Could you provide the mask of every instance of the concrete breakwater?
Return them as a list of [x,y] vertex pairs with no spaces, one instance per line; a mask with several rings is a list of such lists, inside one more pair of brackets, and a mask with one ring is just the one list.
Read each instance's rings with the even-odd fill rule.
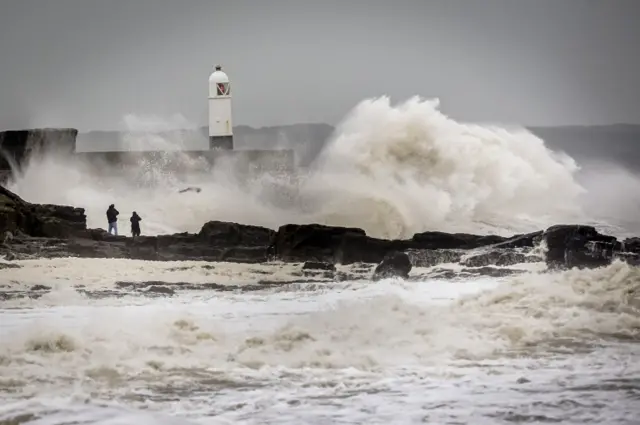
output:
[[248,176],[263,172],[291,173],[296,165],[296,156],[294,150],[285,148],[261,149],[246,148],[234,150],[221,150],[193,149],[180,142],[194,134],[184,131],[175,131],[159,133],[146,133],[136,139],[147,143],[135,145],[126,139],[132,135],[123,135],[117,132],[92,133],[79,134],[78,129],[68,128],[41,128],[37,129],[13,130],[0,132],[0,182],[6,182],[12,173],[26,166],[32,158],[47,156],[73,158],[90,166],[97,171],[146,164],[162,169],[168,169],[174,172],[193,170],[199,167],[205,172],[220,162],[233,161],[233,169],[237,175]]

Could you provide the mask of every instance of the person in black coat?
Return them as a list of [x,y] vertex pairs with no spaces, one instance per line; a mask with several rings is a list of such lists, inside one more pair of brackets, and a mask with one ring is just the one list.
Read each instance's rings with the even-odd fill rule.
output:
[[131,232],[133,237],[140,236],[141,233],[140,226],[139,222],[142,220],[140,216],[134,211],[130,219],[131,225]]
[[117,216],[119,215],[119,211],[115,209],[114,204],[111,204],[108,209],[106,213],[108,224],[108,231],[110,235],[113,228],[115,236],[119,235],[118,234],[117,223]]

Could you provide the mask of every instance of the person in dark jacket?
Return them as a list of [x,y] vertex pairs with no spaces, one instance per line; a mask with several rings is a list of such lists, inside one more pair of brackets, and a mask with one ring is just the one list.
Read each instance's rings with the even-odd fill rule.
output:
[[139,222],[142,220],[140,216],[134,211],[130,219],[131,225],[131,232],[133,237],[140,236],[141,233],[140,226]]
[[114,204],[111,204],[108,209],[106,213],[108,222],[108,231],[110,235],[113,228],[115,236],[119,235],[118,234],[117,223],[117,216],[119,215],[119,211],[115,209]]

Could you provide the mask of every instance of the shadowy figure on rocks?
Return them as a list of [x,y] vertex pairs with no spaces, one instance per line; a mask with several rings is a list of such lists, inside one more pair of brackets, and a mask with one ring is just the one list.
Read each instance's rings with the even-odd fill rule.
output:
[[140,225],[141,217],[134,211],[130,219],[131,225],[131,229],[132,237],[140,236],[141,232]]
[[119,211],[115,209],[115,208],[114,204],[111,204],[106,212],[108,224],[108,233],[111,234],[112,230],[114,231],[114,235],[117,236],[118,235],[117,222],[117,216],[119,215]]

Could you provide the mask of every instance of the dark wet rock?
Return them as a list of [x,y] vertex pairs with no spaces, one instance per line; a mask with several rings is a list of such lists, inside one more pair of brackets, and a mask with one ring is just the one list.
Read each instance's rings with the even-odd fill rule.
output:
[[480,267],[493,265],[498,267],[509,266],[517,264],[544,261],[544,259],[536,256],[528,255],[524,253],[511,250],[501,249],[494,249],[489,251],[470,256],[461,261],[460,264],[467,267]]
[[438,279],[447,280],[464,279],[476,277],[487,277],[498,278],[525,273],[526,270],[504,268],[487,266],[486,267],[455,269],[441,268],[435,268],[426,273],[414,276],[411,276],[410,281],[419,281],[427,279]]
[[31,287],[31,291],[50,291],[52,288],[48,286],[38,284]]
[[[157,261],[191,261],[263,263],[275,260],[287,262],[307,262],[303,269],[305,274],[312,273],[311,264],[318,263],[330,265],[379,264],[395,253],[402,252],[408,255],[412,267],[432,267],[447,263],[459,263],[466,267],[504,266],[535,261],[539,258],[530,253],[542,241],[550,248],[544,259],[550,268],[565,267],[596,267],[610,263],[613,258],[619,258],[632,264],[640,264],[640,238],[631,238],[620,243],[613,237],[599,234],[592,226],[570,225],[553,226],[546,230],[509,237],[437,232],[423,232],[405,240],[390,240],[368,237],[362,229],[309,224],[302,225],[292,224],[282,226],[276,231],[263,227],[226,222],[212,221],[205,223],[198,233],[180,233],[171,235],[131,237],[109,235],[104,229],[87,229],[84,209],[68,206],[30,204],[0,185],[0,235],[6,235],[0,247],[0,255],[10,259],[54,258],[58,257],[115,258]],[[327,272],[335,271],[327,265]]]
[[124,243],[121,242],[97,241],[89,239],[76,239],[69,241],[66,245],[66,251],[69,256],[85,258],[127,258]]
[[[13,235],[20,233],[32,237],[65,238],[77,236],[86,236],[86,217],[84,213],[84,209],[67,206],[28,203],[18,196],[4,187],[0,185],[0,234],[5,235],[7,231]],[[16,236],[12,236],[11,245],[15,242]]]
[[342,264],[350,264],[358,262],[373,263],[379,263],[388,255],[394,252],[404,251],[410,254],[414,267],[428,267],[445,262],[459,261],[460,256],[456,251],[473,249],[505,241],[507,238],[496,236],[485,236],[466,234],[451,234],[440,232],[427,232],[419,233],[407,240],[389,240],[374,238],[365,235],[361,229],[351,229],[356,231],[348,232],[341,237],[341,243],[333,252],[333,261]]
[[69,256],[66,246],[66,241],[53,238],[43,238],[21,237],[14,240],[10,246],[0,245],[0,255],[5,257],[6,260],[18,260],[44,258],[63,257]]
[[333,279],[335,275],[336,269],[335,265],[331,263],[317,262],[310,261],[304,263],[302,269],[301,275],[308,277],[322,278],[329,279]]
[[171,295],[175,295],[175,291],[172,289],[165,286],[151,286],[147,288],[146,292],[149,293],[159,294],[173,296]]
[[271,260],[267,252],[267,247],[262,246],[252,247],[243,247],[234,247],[226,248],[221,252],[220,261],[247,263],[265,263]]
[[456,250],[413,249],[410,249],[406,251],[414,267],[431,267],[445,263],[457,263],[460,261],[464,251]]
[[0,254],[11,254],[18,259],[71,256],[87,258],[126,258],[146,260],[174,261],[185,260],[226,261],[253,263],[266,262],[268,258],[267,252],[275,234],[273,230],[261,227],[214,221],[206,223],[198,234],[183,233],[150,237],[139,237],[134,239],[124,236],[112,236],[102,229],[86,229],[86,217],[83,209],[66,206],[30,204],[0,185],[0,234],[10,233],[24,235],[23,237],[12,236],[10,243],[0,246]]
[[27,298],[32,299],[38,299],[50,291],[43,291],[45,290],[37,291],[19,291],[21,290],[15,291],[0,291],[0,300],[5,301],[17,299],[23,299]]
[[372,278],[375,281],[388,278],[397,277],[405,279],[408,277],[412,267],[411,261],[408,255],[403,252],[395,252],[386,256],[374,271]]
[[365,236],[365,232],[361,229],[326,226],[317,224],[303,225],[289,224],[279,228],[273,240],[272,251],[276,258],[285,261],[295,261],[335,262],[336,254],[340,248],[346,235],[354,235]]
[[445,268],[434,268],[428,272],[423,274],[412,276],[409,280],[415,281],[419,281],[427,279],[439,279],[450,280],[457,279],[461,278],[459,271]]
[[332,280],[335,276],[336,272],[332,271],[316,270],[303,270],[300,272],[295,272],[290,275],[297,276],[302,276],[307,278],[320,279],[325,279]]
[[[8,249],[3,250],[1,246],[0,248],[0,254],[1,252],[4,256],[4,259],[7,261],[14,261],[18,259],[17,255]],[[11,267],[12,266],[8,267],[11,268]],[[16,265],[11,265],[14,266]]]
[[636,237],[632,237],[634,238],[628,238],[622,241],[622,250],[626,252],[636,254],[640,254],[640,238]]
[[21,266],[17,264],[7,263],[0,263],[0,270],[7,269],[16,269],[21,267]]
[[314,270],[312,271],[305,271],[302,275],[306,277],[321,278],[329,280],[333,280],[335,276],[335,272],[329,271],[320,271]]
[[3,235],[2,238],[1,243],[6,245],[11,243],[13,240],[14,236],[12,232],[8,230],[6,230]]
[[235,287],[234,290],[245,291],[249,291],[262,290],[275,287],[283,287],[291,285],[296,285],[314,283],[326,283],[326,279],[310,278],[304,278],[302,279],[276,280],[270,280],[266,279],[260,280],[256,284],[246,285],[240,285]]
[[276,232],[270,229],[258,226],[216,221],[211,221],[204,224],[198,235],[201,240],[211,246],[218,246],[229,247],[233,246],[256,247],[268,247],[272,242]]
[[508,238],[493,235],[485,236],[459,233],[453,234],[432,231],[415,234],[411,240],[414,244],[414,247],[420,249],[472,249],[504,242]]
[[619,251],[622,246],[615,237],[600,234],[594,227],[579,225],[557,225],[549,228],[542,233],[541,240],[547,245],[546,261],[549,269],[566,268],[595,268],[609,265],[613,259],[614,251]]
[[106,229],[88,229],[87,232],[89,239],[96,241],[127,241],[127,236],[123,235],[116,236],[108,233]]
[[303,264],[302,270],[312,270],[329,271],[333,272],[337,270],[334,264],[330,263],[322,262],[308,261]]
[[95,232],[92,239],[82,239],[78,238],[68,242],[68,250],[70,254],[80,257],[99,258],[124,258],[155,261],[223,261],[249,263],[263,263],[269,260],[267,253],[274,232],[266,228],[214,221],[206,223],[198,234],[180,233],[171,235],[149,236],[141,236],[134,239],[126,237],[115,237]]
[[76,292],[80,294],[85,297],[92,299],[117,298],[122,298],[126,296],[137,295],[149,295],[154,293],[141,291],[134,294],[112,290],[96,290],[76,289]]
[[238,285],[224,284],[220,284],[211,282],[205,283],[181,282],[155,281],[145,281],[137,282],[119,281],[115,283],[115,288],[131,293],[131,291],[144,293],[149,292],[165,291],[162,289],[157,290],[152,288],[166,288],[175,292],[179,290],[200,291],[241,292],[253,292],[277,287],[281,287],[293,284],[326,282],[326,280],[310,279],[293,279],[285,281],[267,280],[260,280],[255,283]]
[[365,235],[363,230],[362,233],[352,232],[344,234],[339,245],[333,252],[333,256],[327,258],[327,261],[332,261],[339,264],[348,265],[355,263],[369,263],[378,264],[389,254],[394,252],[405,251],[412,246],[411,241],[405,240],[389,240],[374,238]]
[[359,262],[361,263],[353,263],[350,268],[353,272],[360,273],[367,273],[374,269],[376,265],[374,264],[369,263],[365,263]]
[[199,193],[201,192],[201,188],[197,187],[187,187],[187,188],[180,190],[179,193],[183,193],[192,192]]
[[543,231],[537,231],[531,233],[516,235],[512,236],[514,237],[507,238],[503,241],[492,245],[493,248],[500,249],[523,248],[532,248],[538,245],[540,241]]
[[464,268],[459,272],[463,275],[472,276],[478,276],[491,277],[496,278],[509,276],[511,275],[525,273],[527,270],[523,270],[504,268],[498,267],[484,266],[486,267],[470,268]]
[[337,282],[353,281],[361,279],[369,279],[369,276],[364,276],[360,274],[349,273],[347,272],[336,272],[334,276],[334,280]]
[[412,257],[415,266],[426,267],[455,259],[454,262],[459,259],[453,250],[468,250],[500,242],[507,238],[496,236],[482,236],[467,234],[449,234],[441,232],[429,232],[419,233],[407,240],[389,240],[374,238],[365,235],[361,229],[354,229],[360,232],[353,231],[343,235],[340,244],[333,253],[333,261],[343,264],[351,264],[356,262],[379,263],[388,255],[394,252],[402,251],[406,252],[413,251]]
[[640,254],[635,253],[631,252],[616,252],[618,253],[614,253],[614,259],[618,259],[624,262],[625,262],[631,266],[636,266],[634,267],[640,266]]

